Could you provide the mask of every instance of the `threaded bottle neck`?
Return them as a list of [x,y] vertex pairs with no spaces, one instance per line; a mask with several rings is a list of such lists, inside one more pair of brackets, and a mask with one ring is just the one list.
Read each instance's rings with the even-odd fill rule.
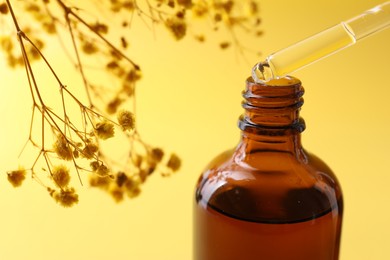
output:
[[284,78],[272,80],[266,83],[255,83],[252,78],[248,78],[246,82],[246,88],[243,94],[244,100],[242,105],[245,110],[244,114],[240,118],[239,123],[239,127],[244,133],[271,136],[276,136],[293,134],[297,134],[301,132],[305,129],[305,124],[302,118],[298,117],[300,108],[303,104],[303,98],[304,90],[299,79],[292,77],[284,77]]

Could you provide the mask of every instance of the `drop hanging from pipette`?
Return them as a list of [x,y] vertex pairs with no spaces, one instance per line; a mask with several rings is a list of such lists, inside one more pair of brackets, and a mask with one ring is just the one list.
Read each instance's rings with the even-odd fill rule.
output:
[[316,34],[270,55],[263,61],[256,64],[252,70],[252,77],[256,83],[263,83],[276,78],[280,78],[288,74],[300,69],[305,66],[337,52],[354,44],[358,41],[366,37],[389,27],[390,25],[390,0],[359,15]]

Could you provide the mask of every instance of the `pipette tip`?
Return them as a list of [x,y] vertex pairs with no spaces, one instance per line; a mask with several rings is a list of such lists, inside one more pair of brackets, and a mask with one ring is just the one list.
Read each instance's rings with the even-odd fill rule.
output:
[[267,60],[266,61],[260,62],[255,65],[252,69],[252,76],[253,80],[257,83],[265,83],[270,80],[273,79],[273,74],[269,64]]

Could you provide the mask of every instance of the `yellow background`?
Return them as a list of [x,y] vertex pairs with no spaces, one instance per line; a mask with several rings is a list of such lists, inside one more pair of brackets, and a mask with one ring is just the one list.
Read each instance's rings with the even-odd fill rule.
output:
[[[143,194],[138,198],[118,205],[100,191],[78,186],[81,201],[76,207],[65,209],[55,204],[43,189],[29,178],[20,189],[11,188],[6,179],[5,171],[18,166],[17,156],[27,137],[30,108],[30,102],[22,72],[13,72],[4,68],[4,63],[0,62],[1,110],[0,142],[1,146],[0,169],[3,174],[0,183],[0,260],[45,259],[101,260],[105,259],[160,260],[191,260],[192,240],[192,205],[194,185],[203,168],[214,155],[237,144],[239,136],[236,121],[241,112],[241,91],[252,66],[260,59],[252,53],[246,53],[246,60],[237,54],[233,49],[222,51],[217,47],[218,39],[212,37],[204,44],[196,43],[189,38],[177,43],[163,30],[156,30],[156,36],[140,24],[139,40],[133,42],[128,54],[141,64],[145,76],[138,86],[138,127],[145,141],[176,152],[183,158],[183,167],[178,174],[166,180],[154,175],[144,187]],[[356,45],[293,74],[302,80],[306,90],[302,116],[306,119],[307,129],[303,134],[303,146],[325,160],[337,174],[344,190],[345,208],[341,254],[341,260],[375,260],[390,259],[389,241],[390,229],[390,113],[390,29],[364,40]],[[252,49],[263,53],[262,57],[381,3],[377,0],[278,1],[262,0],[261,5],[262,28],[266,31],[263,37],[257,38],[239,34],[241,42]],[[60,56],[53,62],[68,76],[73,72],[64,69]],[[52,47],[51,58],[59,54]]]

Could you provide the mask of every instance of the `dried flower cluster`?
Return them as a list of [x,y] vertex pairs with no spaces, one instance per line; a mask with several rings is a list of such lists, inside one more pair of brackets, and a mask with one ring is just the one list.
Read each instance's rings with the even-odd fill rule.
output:
[[8,181],[15,187],[17,187],[21,186],[21,185],[25,179],[26,175],[26,173],[25,169],[21,168],[17,169],[19,170],[15,170],[7,173],[8,177]]
[[[142,185],[155,171],[164,176],[169,176],[180,169],[181,160],[175,153],[167,154],[164,150],[145,143],[137,130],[135,108],[135,91],[137,82],[142,78],[141,67],[126,55],[129,43],[124,34],[117,39],[108,36],[114,24],[103,22],[100,17],[91,19],[77,6],[79,2],[56,0],[0,1],[0,22],[9,19],[13,24],[16,32],[10,35],[0,35],[0,49],[6,54],[7,64],[13,68],[21,67],[25,69],[33,105],[29,134],[27,144],[35,149],[37,155],[30,167],[7,172],[8,181],[15,187],[21,186],[28,172],[40,184],[45,187],[51,197],[62,206],[69,207],[78,202],[79,198],[74,185],[73,177],[82,184],[85,173],[89,175],[91,187],[97,187],[111,195],[117,201],[121,201],[126,197],[133,198],[140,194]],[[112,15],[123,17],[119,26],[124,30],[130,30],[134,15],[155,25],[163,25],[178,41],[188,35],[190,25],[201,18],[209,19],[215,30],[226,27],[232,37],[220,43],[220,48],[225,49],[233,44],[240,45],[234,35],[233,28],[244,28],[249,32],[262,35],[258,29],[260,21],[257,1],[209,0],[148,0],[144,1],[128,0],[89,1]],[[87,101],[84,101],[74,94],[74,86],[65,86],[60,75],[44,54],[45,38],[49,35],[63,35],[64,31],[72,45],[64,46],[71,55],[70,60],[78,71],[83,83]],[[60,108],[53,108],[43,94],[48,86],[42,86],[37,83],[38,76],[31,65],[33,61],[43,63],[56,82],[62,104]],[[106,154],[102,145],[114,138],[124,138],[128,145],[123,145],[128,159],[120,163]],[[100,70],[112,77],[112,86],[103,86],[92,77],[85,62],[95,58],[99,60]],[[192,37],[201,42],[206,40],[206,35],[194,33]],[[68,114],[69,109],[75,106],[80,110],[79,115]],[[25,17],[21,13],[30,15]]]

